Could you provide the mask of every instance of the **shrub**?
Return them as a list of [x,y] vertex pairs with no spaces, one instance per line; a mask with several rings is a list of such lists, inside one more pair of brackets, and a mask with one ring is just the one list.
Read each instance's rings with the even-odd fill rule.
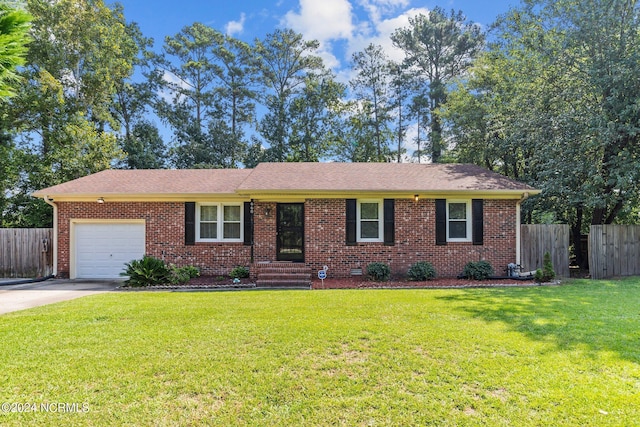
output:
[[477,262],[470,262],[466,264],[464,268],[463,275],[468,278],[478,280],[484,280],[488,278],[495,273],[489,261],[482,260]]
[[431,280],[436,277],[436,273],[435,269],[431,263],[423,261],[421,261],[414,264],[409,268],[408,273],[410,280],[417,281],[422,281]]
[[534,280],[539,283],[543,282],[543,274],[542,270],[538,268],[539,269],[536,269],[534,276]]
[[367,267],[367,274],[372,280],[379,281],[387,281],[389,278],[391,273],[390,268],[387,264],[379,262],[372,262]]
[[248,278],[249,276],[249,269],[245,267],[241,266],[238,266],[231,270],[232,271],[228,274],[232,279],[241,278]]
[[146,255],[140,260],[133,260],[130,262],[125,264],[125,271],[120,275],[129,277],[125,282],[126,285],[134,287],[144,287],[152,285],[167,283],[170,277],[170,272],[162,260]]
[[200,273],[198,268],[193,266],[188,266],[178,267],[172,264],[169,268],[170,272],[169,282],[172,284],[184,284],[188,282],[191,278],[199,277]]
[[535,281],[540,282],[549,282],[555,278],[555,273],[551,259],[551,256],[549,252],[545,252],[543,259],[543,269],[537,269],[534,278]]

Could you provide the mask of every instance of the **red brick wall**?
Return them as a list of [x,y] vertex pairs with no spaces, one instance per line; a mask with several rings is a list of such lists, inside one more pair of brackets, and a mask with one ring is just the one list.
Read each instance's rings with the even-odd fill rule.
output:
[[412,264],[418,261],[427,261],[433,264],[439,277],[454,277],[461,273],[465,264],[470,261],[487,260],[492,264],[497,274],[501,274],[508,263],[516,261],[516,200],[484,200],[484,244],[475,246],[470,243],[449,243],[443,246],[435,246],[435,200],[423,199],[416,203],[412,200],[398,199],[395,203],[395,246],[386,246],[382,243],[359,243],[354,246],[345,246],[345,200],[312,199],[307,201],[305,208],[306,222],[305,236],[306,246],[306,262],[316,271],[326,264],[329,268],[328,277],[337,277],[348,276],[352,268],[362,268],[366,273],[366,266],[371,262],[384,262],[389,264],[393,274],[404,275]]
[[[329,277],[346,277],[352,268],[363,268],[373,261],[389,263],[394,274],[405,275],[411,264],[420,261],[430,261],[440,277],[452,277],[460,273],[467,262],[485,259],[493,265],[497,274],[501,274],[508,263],[516,261],[516,200],[484,200],[484,246],[475,246],[470,243],[449,243],[444,246],[435,246],[435,200],[423,199],[418,202],[399,198],[395,204],[395,246],[386,246],[382,243],[359,243],[354,246],[345,246],[345,199],[309,199],[305,204],[305,262],[315,271],[327,264]],[[63,277],[69,276],[70,220],[75,219],[144,219],[146,223],[146,253],[177,265],[196,265],[204,275],[224,275],[237,265],[250,266],[251,247],[240,243],[198,243],[192,246],[184,246],[184,203],[159,202],[155,203],[69,203],[58,203],[58,274]],[[273,261],[276,257],[276,203],[255,203],[254,261]]]
[[173,263],[179,266],[192,265],[198,267],[203,275],[225,275],[238,265],[249,266],[250,248],[242,243],[199,243],[189,246],[184,246],[184,203],[149,202],[137,203],[108,202],[103,204],[60,202],[58,206],[58,276],[68,277],[70,269],[70,220],[75,219],[144,219],[146,224],[146,254],[163,259],[168,263]]

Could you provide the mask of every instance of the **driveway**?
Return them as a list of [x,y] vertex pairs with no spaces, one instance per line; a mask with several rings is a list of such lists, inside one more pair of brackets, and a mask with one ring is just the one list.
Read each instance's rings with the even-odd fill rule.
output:
[[54,279],[35,283],[28,283],[0,286],[0,315],[5,313],[22,310],[35,307],[73,299],[85,296],[107,292],[113,290],[123,282],[119,281],[76,280]]

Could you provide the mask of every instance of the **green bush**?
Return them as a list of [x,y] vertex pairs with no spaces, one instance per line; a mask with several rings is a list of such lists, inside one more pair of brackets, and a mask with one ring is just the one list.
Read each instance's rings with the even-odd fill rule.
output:
[[242,266],[238,266],[231,270],[230,274],[228,275],[233,279],[248,278],[250,274],[248,268]]
[[130,262],[125,264],[125,271],[120,275],[129,277],[125,282],[126,285],[134,287],[144,287],[154,285],[167,283],[169,280],[171,275],[163,260],[158,259],[150,256],[145,255],[141,260],[133,260]]
[[545,252],[543,259],[543,269],[537,269],[534,278],[535,281],[540,282],[549,282],[555,278],[555,273],[551,259],[551,256],[549,252]]
[[470,262],[466,264],[463,271],[463,275],[469,279],[482,280],[488,279],[491,275],[495,274],[490,262],[483,260],[476,262]]
[[379,262],[372,262],[367,267],[367,274],[370,279],[377,281],[387,281],[389,278],[391,273],[390,268],[387,264]]
[[431,280],[436,277],[436,273],[435,269],[431,263],[423,261],[421,261],[414,264],[409,268],[408,273],[410,280],[417,281],[422,281]]
[[178,267],[172,264],[169,268],[170,272],[169,282],[172,284],[184,284],[188,282],[191,278],[199,277],[200,273],[198,268],[193,266],[188,266]]

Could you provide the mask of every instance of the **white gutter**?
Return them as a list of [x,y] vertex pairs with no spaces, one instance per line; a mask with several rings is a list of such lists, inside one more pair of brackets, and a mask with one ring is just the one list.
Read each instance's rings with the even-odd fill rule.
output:
[[521,203],[525,201],[529,197],[529,193],[525,192],[517,203],[516,206],[516,264],[521,266]]
[[53,207],[53,245],[52,243],[53,250],[53,276],[57,276],[58,258],[58,210],[57,205],[53,202],[54,199],[49,197],[46,194],[43,198],[45,202]]

